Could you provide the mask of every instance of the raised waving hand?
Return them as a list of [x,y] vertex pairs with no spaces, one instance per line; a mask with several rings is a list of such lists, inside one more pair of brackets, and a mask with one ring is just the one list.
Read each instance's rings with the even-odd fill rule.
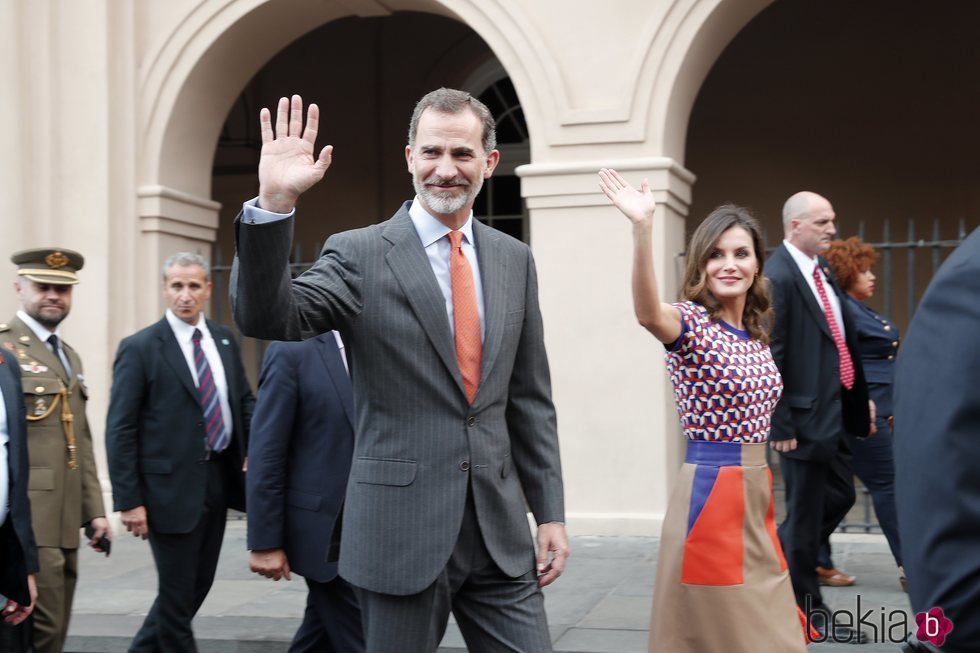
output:
[[656,204],[647,179],[643,179],[639,190],[633,188],[616,170],[603,168],[598,172],[600,188],[619,210],[630,219],[633,224],[651,221],[655,211]]
[[259,207],[278,213],[288,213],[293,209],[299,196],[322,179],[332,160],[332,146],[327,144],[314,159],[314,146],[319,126],[319,109],[315,103],[308,106],[305,129],[303,123],[303,105],[300,95],[294,95],[290,98],[282,97],[278,103],[274,128],[269,109],[263,108],[260,112],[262,147],[259,165]]

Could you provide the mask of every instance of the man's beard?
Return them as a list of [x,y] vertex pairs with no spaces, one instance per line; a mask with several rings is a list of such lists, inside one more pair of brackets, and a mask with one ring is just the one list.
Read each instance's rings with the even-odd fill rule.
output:
[[67,316],[67,311],[63,311],[59,315],[55,316],[48,314],[44,314],[40,311],[36,311],[32,313],[28,313],[33,319],[46,328],[52,329],[58,326]]
[[483,184],[483,176],[479,176],[475,185],[469,185],[464,192],[451,195],[431,192],[426,184],[436,185],[445,184],[466,184],[466,180],[460,176],[449,179],[445,179],[434,175],[423,181],[413,174],[413,185],[417,194],[429,209],[440,215],[452,215],[459,211],[476,197],[482,188]]

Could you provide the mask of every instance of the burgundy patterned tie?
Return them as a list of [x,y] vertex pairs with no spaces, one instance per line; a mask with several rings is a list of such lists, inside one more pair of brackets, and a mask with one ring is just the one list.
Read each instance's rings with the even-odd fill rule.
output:
[[852,360],[847,346],[832,310],[820,272],[819,266],[816,266],[813,274],[815,285],[822,304],[825,316],[839,354],[840,363],[839,370],[841,383],[844,388],[849,390],[853,387],[854,379],[854,369]]
[[219,452],[227,448],[228,440],[226,432],[218,393],[210,366],[201,346],[202,334],[199,329],[195,329],[192,338],[195,364],[198,380],[198,395],[204,413],[205,421],[206,444],[209,451]]

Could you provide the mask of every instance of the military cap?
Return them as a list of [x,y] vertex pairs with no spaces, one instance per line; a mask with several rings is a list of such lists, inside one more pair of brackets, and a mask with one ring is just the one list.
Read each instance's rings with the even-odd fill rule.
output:
[[11,261],[18,266],[17,274],[38,283],[57,285],[73,285],[79,282],[76,272],[84,266],[84,259],[82,255],[72,250],[60,248],[37,248],[17,252],[11,255]]

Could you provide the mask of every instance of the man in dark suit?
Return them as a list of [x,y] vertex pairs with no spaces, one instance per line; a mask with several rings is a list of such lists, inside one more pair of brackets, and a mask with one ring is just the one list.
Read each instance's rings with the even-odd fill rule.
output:
[[0,616],[4,620],[0,625],[0,650],[16,653],[25,653],[30,650],[29,629],[13,627],[24,621],[32,612],[36,595],[34,576],[39,570],[36,546],[31,524],[31,514],[27,491],[28,477],[28,463],[25,408],[22,398],[21,377],[16,354],[0,347],[0,562]]
[[871,422],[867,389],[859,357],[856,333],[841,292],[819,253],[827,249],[836,232],[834,211],[828,200],[814,193],[803,191],[788,198],[783,210],[784,240],[767,261],[766,274],[771,282],[775,320],[770,349],[783,377],[784,392],[772,419],[771,444],[781,454],[780,462],[786,490],[786,516],[778,531],[786,556],[798,605],[805,610],[826,609],[820,593],[816,568],[820,541],[834,531],[855,501],[850,451],[844,432],[863,438],[869,434]]
[[354,445],[352,392],[339,337],[334,331],[300,342],[273,342],[266,351],[250,433],[247,480],[249,562],[251,570],[275,580],[288,579],[294,570],[305,578],[309,590],[304,619],[289,648],[290,653],[356,653],[365,649],[359,609],[352,587],[338,575],[336,558],[328,562],[331,537],[342,509]]
[[980,650],[980,561],[976,553],[980,548],[980,476],[977,472],[980,455],[980,367],[976,351],[980,350],[980,229],[976,230],[952,253],[934,277],[917,308],[898,358],[894,388],[896,481],[898,520],[912,611],[920,613],[939,607],[954,627],[942,643],[928,637],[939,632],[939,616],[933,616],[919,640],[905,650],[951,653],[975,653]]
[[[288,268],[294,205],[299,195],[321,179],[331,160],[331,146],[312,157],[320,111],[311,104],[304,131],[301,98],[280,99],[274,133],[269,110],[261,111],[263,147],[259,170],[260,197],[246,204],[235,228],[238,248],[232,290],[236,319],[245,334],[271,339],[301,339],[338,328],[352,352],[356,441],[344,512],[339,573],[357,588],[368,652],[436,651],[451,610],[471,651],[551,651],[541,588],[561,574],[568,553],[556,425],[533,260],[528,246],[472,219],[472,206],[484,180],[490,177],[499,159],[492,115],[482,103],[463,92],[440,88],[419,100],[410,123],[405,158],[418,196],[381,224],[332,236],[315,266],[292,282]],[[529,531],[525,505],[538,523],[536,557]]]
[[212,289],[207,262],[197,254],[181,253],[169,258],[163,268],[163,294],[169,308],[162,320],[121,341],[115,360],[112,393],[107,417],[106,444],[115,505],[128,532],[149,540],[158,572],[159,593],[129,651],[191,653],[197,650],[190,623],[211,587],[219,555],[228,507],[244,511],[243,459],[247,449],[248,428],[254,400],[241,364],[239,349],[229,329],[204,318],[203,311]]

